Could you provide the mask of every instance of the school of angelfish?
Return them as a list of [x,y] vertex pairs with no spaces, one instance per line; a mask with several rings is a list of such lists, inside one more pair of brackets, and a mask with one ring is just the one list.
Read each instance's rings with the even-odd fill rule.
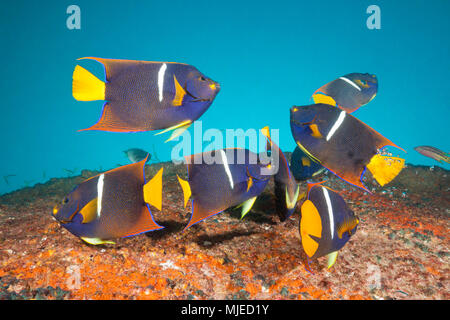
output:
[[[302,247],[308,258],[306,267],[309,271],[309,260],[327,256],[329,269],[335,262],[338,252],[356,231],[359,220],[340,194],[326,186],[324,182],[314,183],[306,182],[328,170],[348,183],[369,192],[361,180],[368,169],[381,187],[393,180],[404,167],[404,159],[383,154],[382,149],[387,146],[399,147],[351,114],[360,107],[370,102],[377,95],[378,81],[374,74],[350,73],[326,84],[313,93],[314,105],[293,106],[290,111],[291,132],[297,145],[289,162],[272,138],[268,126],[261,130],[267,141],[266,155],[270,155],[270,161],[262,161],[261,156],[246,149],[228,148],[205,152],[186,157],[188,180],[177,177],[183,192],[184,208],[191,199],[191,217],[185,229],[231,207],[242,206],[241,219],[249,212],[257,197],[263,192],[270,180],[274,178],[277,214],[282,222],[290,217],[301,201],[300,231]],[[104,100],[100,121],[87,129],[120,132],[163,130],[157,134],[171,131],[170,141],[181,134],[210,107],[220,89],[220,85],[203,74],[193,66],[181,63],[107,59],[90,57],[104,66],[106,78],[103,82],[81,66],[76,66],[73,75],[72,96],[79,101]],[[132,163],[105,172],[86,180],[69,193],[60,204],[53,207],[53,216],[70,232],[90,244],[114,243],[114,238],[126,237],[163,228],[153,218],[150,206],[161,211],[163,168],[150,180],[146,182],[144,167],[151,156],[148,152],[138,149],[129,149],[124,152]],[[307,193],[299,195],[299,187],[302,182],[308,183]],[[221,160],[208,163],[197,159],[213,158]],[[276,161],[278,170],[272,168]]]

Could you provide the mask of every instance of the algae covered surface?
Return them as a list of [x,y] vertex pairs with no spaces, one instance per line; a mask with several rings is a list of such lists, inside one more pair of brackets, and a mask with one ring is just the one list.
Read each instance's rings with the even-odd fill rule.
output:
[[[64,229],[52,216],[52,209],[74,186],[99,172],[84,170],[80,176],[52,179],[45,183],[22,189],[0,197],[0,299],[262,299],[449,299],[449,215],[450,211],[449,172],[439,167],[407,166],[393,182],[382,188],[375,185],[370,177],[366,182],[373,194],[352,187],[329,173],[327,186],[339,191],[351,208],[361,218],[357,232],[339,253],[336,264],[328,271],[325,257],[311,263],[312,274],[304,269],[306,256],[302,248],[298,229],[301,200],[293,216],[281,224],[275,212],[275,202],[272,181],[268,186],[244,220],[240,220],[240,209],[230,209],[183,231],[190,217],[190,205],[183,209],[183,193],[177,181],[176,173],[185,178],[186,172],[185,165],[176,166],[169,162],[145,167],[147,178],[151,177],[164,165],[162,212],[152,209],[155,219],[164,229],[128,238],[117,239],[115,244],[96,246],[88,245]],[[301,192],[307,190],[304,182]]]

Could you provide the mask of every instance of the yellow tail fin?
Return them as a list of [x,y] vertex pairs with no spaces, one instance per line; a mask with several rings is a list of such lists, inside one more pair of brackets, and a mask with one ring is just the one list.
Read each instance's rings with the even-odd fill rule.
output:
[[149,204],[155,207],[159,210],[161,210],[162,206],[162,182],[163,168],[161,168],[153,178],[148,182],[144,185],[143,189],[144,197],[144,201]]
[[383,156],[379,154],[373,156],[370,162],[367,167],[372,174],[376,181],[382,186],[383,186],[393,180],[400,172],[404,166],[405,160],[401,158],[387,156]]
[[191,191],[190,186],[188,182],[189,181],[184,180],[177,175],[177,177],[181,187],[182,187],[184,198],[184,208],[186,208],[187,203],[191,195]]
[[73,76],[72,89],[73,96],[77,101],[82,101],[105,100],[105,83],[100,80],[87,70],[82,67],[77,65],[74,70]]
[[318,249],[319,245],[316,241],[309,236],[311,235],[317,238],[322,238],[322,223],[320,215],[317,208],[310,200],[306,200],[302,205],[301,209],[300,232],[302,241],[302,245],[306,254],[310,257],[312,257]]
[[334,106],[336,106],[336,102],[332,97],[322,94],[315,94],[311,97],[313,97],[314,103],[319,104],[319,103],[326,104]]

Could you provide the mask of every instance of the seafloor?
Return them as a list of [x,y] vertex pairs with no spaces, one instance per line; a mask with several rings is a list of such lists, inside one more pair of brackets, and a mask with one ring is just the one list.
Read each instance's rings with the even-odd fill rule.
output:
[[152,210],[156,219],[165,229],[128,238],[118,239],[115,245],[92,246],[86,244],[65,230],[51,215],[53,206],[78,183],[98,172],[84,170],[81,176],[53,179],[44,184],[39,184],[0,197],[0,299],[449,299],[449,177],[449,172],[439,167],[407,166],[393,182],[383,188],[375,187],[371,178],[366,181],[373,193],[369,194],[353,187],[330,175],[328,186],[340,192],[361,220],[357,232],[340,252],[335,266],[327,271],[325,257],[311,264],[314,275],[306,271],[303,265],[306,257],[302,250],[298,230],[299,210],[287,221],[281,224],[276,214],[272,181],[258,200],[253,209],[242,222],[239,210],[229,210],[206,220],[183,232],[189,218],[189,209],[183,209],[183,196],[175,174],[186,175],[185,167],[164,163],[147,166],[147,177],[152,176],[163,165],[165,169],[163,211]]

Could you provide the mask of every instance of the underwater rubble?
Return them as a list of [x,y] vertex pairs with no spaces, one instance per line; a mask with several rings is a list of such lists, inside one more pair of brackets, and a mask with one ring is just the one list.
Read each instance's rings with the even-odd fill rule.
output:
[[[85,243],[62,227],[52,216],[52,209],[74,186],[99,172],[83,170],[80,176],[51,179],[47,182],[0,196],[0,299],[262,299],[450,299],[449,276],[450,272],[449,247],[450,180],[449,171],[437,166],[432,167],[408,165],[395,180],[384,187],[378,187],[369,176],[365,182],[372,194],[350,185],[330,174],[325,177],[327,186],[341,193],[350,207],[361,218],[357,232],[340,252],[335,265],[327,271],[325,257],[311,263],[312,274],[305,270],[306,255],[302,250],[299,232],[300,205],[287,221],[281,223],[275,212],[274,187],[272,180],[246,217],[240,221],[240,209],[229,209],[183,231],[190,217],[190,205],[183,209],[183,193],[175,175],[186,178],[186,167],[168,162],[146,166],[147,179],[164,166],[162,211],[152,210],[155,219],[164,229],[132,237],[117,239],[116,244],[93,246]],[[302,183],[300,192],[306,191],[306,183]]]

